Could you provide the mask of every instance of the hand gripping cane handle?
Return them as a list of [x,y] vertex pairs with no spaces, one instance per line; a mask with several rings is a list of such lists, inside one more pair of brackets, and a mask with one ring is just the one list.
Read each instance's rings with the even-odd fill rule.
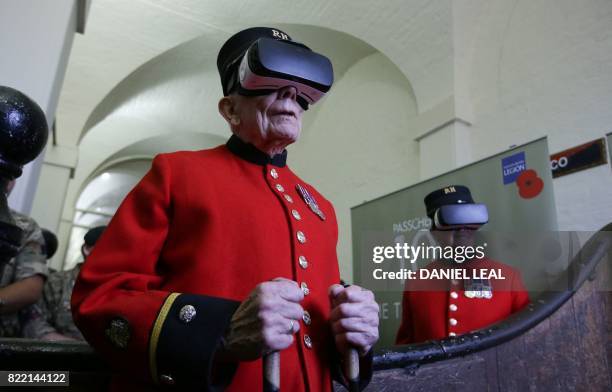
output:
[[345,375],[347,379],[348,383],[348,388],[350,392],[359,392],[359,355],[356,349],[352,348],[345,354]]
[[263,392],[280,392],[280,353],[277,351],[265,355],[263,358]]

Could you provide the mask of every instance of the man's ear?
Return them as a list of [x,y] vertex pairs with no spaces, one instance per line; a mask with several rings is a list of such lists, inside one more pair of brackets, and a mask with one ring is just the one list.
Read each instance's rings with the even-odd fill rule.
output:
[[226,96],[219,100],[218,107],[219,112],[228,123],[232,125],[239,125],[240,119],[236,113],[235,100],[230,97]]

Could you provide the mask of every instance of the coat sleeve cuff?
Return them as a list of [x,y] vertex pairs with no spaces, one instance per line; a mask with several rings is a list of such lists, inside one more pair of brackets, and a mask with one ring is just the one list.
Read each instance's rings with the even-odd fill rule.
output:
[[[172,293],[166,299],[161,307],[151,333],[149,347],[150,373],[155,384],[171,386],[181,390],[188,389],[209,390],[213,387],[211,371],[214,355],[223,335],[229,325],[232,315],[241,303],[223,298],[186,294]],[[235,368],[216,373],[215,383],[228,384],[233,375]]]
[[[364,357],[360,357],[359,366],[359,374],[358,387],[360,391],[364,390],[371,381],[373,373],[373,349],[370,350]],[[344,373],[344,360],[340,355],[337,350],[334,349],[333,361],[331,366],[332,370],[332,376],[334,380],[343,385],[346,389],[351,390],[349,383]]]

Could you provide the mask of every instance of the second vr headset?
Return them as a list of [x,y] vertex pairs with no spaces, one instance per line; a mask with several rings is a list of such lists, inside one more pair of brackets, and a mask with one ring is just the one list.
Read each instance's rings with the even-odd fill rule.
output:
[[324,96],[330,89],[333,83],[333,68],[330,60],[326,57],[313,51],[303,44],[291,41],[285,41],[268,38],[258,38],[247,50],[244,54],[232,62],[231,66],[238,65],[237,73],[230,89],[238,88],[238,93],[242,95],[264,95],[286,86],[293,86],[297,91],[297,102],[306,110],[309,104],[314,104]]
[[444,205],[437,209],[434,214],[433,223],[436,229],[441,230],[456,230],[462,228],[467,229],[476,230],[488,222],[488,211],[485,204],[480,204],[471,203],[467,204],[462,204]]

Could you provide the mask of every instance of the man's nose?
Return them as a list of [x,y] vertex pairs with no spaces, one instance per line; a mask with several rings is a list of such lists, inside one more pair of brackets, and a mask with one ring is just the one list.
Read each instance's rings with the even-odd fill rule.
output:
[[278,90],[278,97],[281,99],[290,99],[295,100],[297,97],[297,89],[293,86],[284,86]]

